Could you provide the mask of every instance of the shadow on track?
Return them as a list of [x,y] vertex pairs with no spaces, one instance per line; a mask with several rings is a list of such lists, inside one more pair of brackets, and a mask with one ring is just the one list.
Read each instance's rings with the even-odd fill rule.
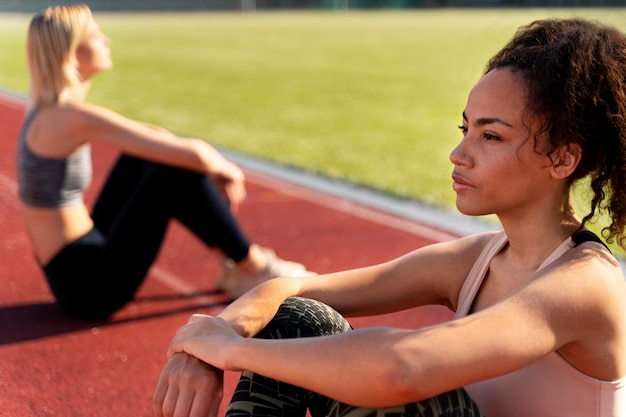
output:
[[[83,321],[70,318],[62,313],[54,302],[41,302],[25,303],[0,307],[0,346],[34,340],[76,332],[98,327],[114,326],[126,323],[159,318],[171,315],[201,310],[218,309],[224,308],[230,301],[225,295],[214,290],[180,294],[168,294],[137,297],[119,313],[109,319],[92,321]],[[177,305],[164,307],[153,305],[157,303],[174,303]],[[134,313],[135,308],[143,311]]]

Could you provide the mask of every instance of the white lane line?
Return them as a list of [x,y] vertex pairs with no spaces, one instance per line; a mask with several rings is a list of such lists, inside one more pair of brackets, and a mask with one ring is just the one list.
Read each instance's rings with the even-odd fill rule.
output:
[[314,203],[329,209],[349,214],[368,221],[413,234],[431,240],[439,242],[452,240],[460,236],[454,234],[445,232],[417,222],[400,218],[369,208],[346,199],[335,197],[298,186],[267,176],[247,171],[246,176],[248,181],[267,187],[296,198]]
[[[156,265],[151,268],[150,273],[154,278],[177,293],[185,295],[192,295],[197,293],[199,289],[197,286],[190,285],[180,278],[163,267],[158,265]],[[201,304],[208,304],[215,301],[215,294],[211,296],[205,295],[196,298],[196,301]]]

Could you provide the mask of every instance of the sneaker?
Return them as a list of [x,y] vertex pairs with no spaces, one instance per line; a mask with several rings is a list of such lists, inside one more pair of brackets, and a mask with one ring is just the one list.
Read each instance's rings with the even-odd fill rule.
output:
[[217,289],[224,292],[234,299],[239,297],[251,289],[264,282],[270,279],[278,277],[284,277],[297,278],[318,275],[315,273],[307,270],[305,266],[299,263],[288,261],[278,258],[271,249],[262,249],[266,256],[267,260],[266,266],[260,273],[253,275],[247,274],[239,270],[233,260],[225,258],[223,274],[217,284]]

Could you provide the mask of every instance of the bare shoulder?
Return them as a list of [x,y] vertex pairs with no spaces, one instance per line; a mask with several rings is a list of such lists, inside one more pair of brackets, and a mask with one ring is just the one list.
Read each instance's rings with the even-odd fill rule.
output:
[[68,102],[66,103],[62,103],[40,107],[37,111],[37,117],[38,123],[50,123],[58,120],[69,121],[74,121],[92,115],[104,114],[110,111],[102,107],[84,102]]
[[534,295],[539,302],[532,303],[539,309],[557,336],[560,354],[582,372],[597,378],[609,380],[624,376],[626,372],[626,357],[623,353],[626,347],[626,284],[621,266],[608,250],[598,243],[586,242],[572,249],[552,265],[530,286],[527,299],[530,300]]
[[[56,127],[60,129],[64,128],[68,130],[72,129],[76,130],[85,128],[85,126],[101,123],[120,123],[130,120],[108,108],[85,102],[68,102],[52,106],[42,107],[39,111],[37,116],[38,122],[46,125],[49,127]],[[60,120],[65,123],[59,123]]]
[[408,255],[421,258],[422,256],[445,262],[450,267],[466,270],[474,264],[489,242],[501,232],[493,231],[475,234],[449,241],[439,243],[428,246],[418,250]]
[[624,279],[624,273],[619,262],[604,246],[595,242],[585,242],[573,248],[539,273],[539,277],[545,277],[553,285],[565,285],[569,288],[584,288],[588,290],[602,291],[607,290],[612,291],[620,289],[626,291],[626,283]]
[[56,146],[60,146],[66,150],[75,148],[86,142],[99,141],[113,142],[118,139],[128,135],[132,135],[147,129],[140,123],[127,118],[111,110],[104,107],[84,102],[70,102],[41,108],[33,121],[29,135],[35,136]]
[[425,246],[414,251],[398,259],[398,263],[408,265],[411,269],[418,266],[421,270],[431,268],[437,271],[438,279],[443,276],[455,276],[459,274],[463,275],[463,280],[491,239],[493,239],[499,232],[485,232],[452,240]]
[[444,300],[447,305],[454,309],[460,291],[470,271],[489,242],[496,236],[499,232],[487,232],[468,236],[453,240],[429,245],[416,250],[396,260],[393,269],[396,281],[401,277],[405,277],[407,282],[406,291],[413,298],[420,297],[425,288],[430,288],[434,294]]
[[83,117],[84,119],[82,106],[76,105],[63,105],[52,105],[39,108],[31,123],[27,133],[26,140],[30,148],[36,152],[49,157],[62,157],[68,155],[85,141],[75,133]]
[[600,314],[607,309],[623,304],[623,300],[626,295],[626,284],[620,264],[610,252],[601,244],[593,242],[586,242],[569,250],[551,264],[537,272],[523,293],[527,293],[528,297],[541,301],[542,309],[546,309],[548,313],[559,313],[561,308],[567,313],[567,317],[572,317],[577,314],[591,318],[595,314]]
[[452,248],[456,251],[461,251],[463,252],[468,251],[470,256],[481,252],[493,238],[502,233],[498,231],[489,231],[475,234],[460,238],[454,241],[448,242]]

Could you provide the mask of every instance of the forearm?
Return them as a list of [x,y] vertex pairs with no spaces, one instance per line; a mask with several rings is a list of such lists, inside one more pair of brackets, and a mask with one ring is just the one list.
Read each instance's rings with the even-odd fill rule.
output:
[[271,280],[252,290],[229,305],[217,316],[225,321],[240,335],[244,337],[252,337],[265,327],[274,316],[280,306],[287,298],[299,295],[300,285],[300,279],[292,278],[280,278]]
[[417,400],[416,391],[405,386],[404,374],[406,367],[399,358],[393,354],[394,340],[406,331],[386,328],[371,328],[330,336],[311,338],[272,340],[244,339],[232,349],[229,360],[233,369],[246,369],[265,376],[302,387],[348,404],[364,407],[383,407],[402,404]]

